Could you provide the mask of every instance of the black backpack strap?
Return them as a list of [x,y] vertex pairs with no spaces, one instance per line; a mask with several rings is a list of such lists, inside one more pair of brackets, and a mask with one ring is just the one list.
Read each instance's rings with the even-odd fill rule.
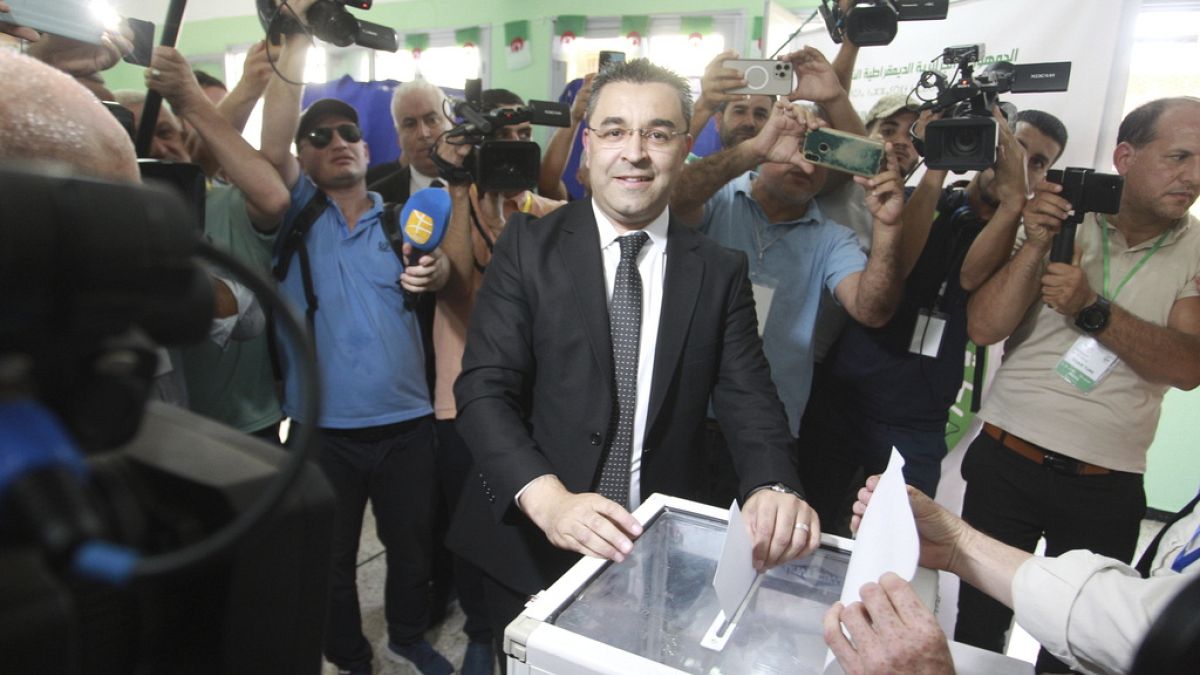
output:
[[403,251],[403,238],[399,224],[399,218],[402,207],[400,203],[388,202],[384,204],[381,222],[384,232],[396,256],[403,264],[407,264],[404,258]]
[[328,205],[328,199],[323,191],[318,190],[297,216],[293,226],[282,243],[278,260],[272,272],[277,280],[282,282],[287,276],[293,254],[304,245],[307,233],[318,218]]

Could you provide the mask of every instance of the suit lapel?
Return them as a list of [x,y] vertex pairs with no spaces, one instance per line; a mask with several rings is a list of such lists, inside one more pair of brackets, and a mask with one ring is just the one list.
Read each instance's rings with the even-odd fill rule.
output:
[[562,219],[559,249],[565,269],[574,288],[576,299],[592,351],[601,371],[611,377],[613,366],[606,288],[597,226],[590,199],[577,201],[561,208],[579,210]]
[[671,218],[668,229],[667,255],[663,297],[656,348],[649,405],[645,429],[649,434],[661,409],[679,363],[699,295],[704,273],[704,261],[695,251],[700,235]]

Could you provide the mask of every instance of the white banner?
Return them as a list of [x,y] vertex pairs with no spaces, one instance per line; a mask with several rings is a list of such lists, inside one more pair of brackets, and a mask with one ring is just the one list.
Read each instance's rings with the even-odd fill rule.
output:
[[[923,71],[937,69],[950,77],[954,67],[941,65],[941,51],[948,46],[982,43],[986,46],[979,68],[1000,59],[1019,64],[1072,61],[1068,93],[1008,93],[1000,97],[1022,109],[1040,109],[1059,117],[1070,132],[1067,150],[1056,166],[1083,166],[1111,172],[1111,156],[1125,92],[1134,21],[1141,0],[961,0],[951,3],[947,20],[900,22],[897,36],[889,46],[860,48],[850,95],[857,109],[865,113],[881,95],[911,92]],[[812,44],[832,60],[838,51],[818,15],[781,53]],[[767,54],[778,48],[779,33],[769,20],[767,29],[776,43],[767,45]]]

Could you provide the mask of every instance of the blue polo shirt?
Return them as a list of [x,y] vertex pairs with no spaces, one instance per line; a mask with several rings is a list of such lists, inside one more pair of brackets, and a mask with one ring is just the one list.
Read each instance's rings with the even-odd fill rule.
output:
[[[316,425],[327,428],[353,429],[401,422],[432,413],[424,366],[425,362],[417,316],[404,307],[402,288],[397,284],[404,267],[393,251],[380,223],[383,203],[378,193],[368,192],[373,204],[351,231],[340,209],[332,200],[308,231],[306,242],[318,307],[314,319],[317,362],[322,380],[321,413]],[[280,354],[284,367],[285,382],[284,413],[296,420],[301,402],[298,379],[292,366],[293,351],[287,340],[279,339]],[[307,177],[302,176],[291,191],[291,204],[276,242],[284,241],[298,214],[318,190]],[[302,316],[306,307],[299,256],[294,254],[281,289]]]
[[[749,259],[749,277],[756,286],[774,289],[772,301],[762,329],[764,349],[778,393],[784,405],[792,432],[796,434],[810,392],[813,373],[813,339],[822,287],[832,292],[847,276],[865,269],[867,258],[859,247],[855,234],[849,228],[824,218],[816,202],[811,200],[805,217],[791,221],[771,224],[762,209],[751,196],[751,184],[758,174],[751,170],[727,184],[706,203],[705,216],[700,229],[722,245],[745,252]],[[758,307],[760,322],[765,308]]]

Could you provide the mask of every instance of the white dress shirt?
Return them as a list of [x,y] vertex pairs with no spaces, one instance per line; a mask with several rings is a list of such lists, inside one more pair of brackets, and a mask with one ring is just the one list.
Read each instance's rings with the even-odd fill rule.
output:
[[[662,306],[666,259],[669,210],[666,210],[641,230],[650,236],[639,252],[637,266],[642,282],[642,314],[637,374],[636,405],[632,438],[629,502],[626,506],[631,512],[640,505],[640,468],[652,380],[654,359]],[[619,233],[608,218],[592,201],[592,205],[599,233],[605,276],[607,298],[611,303],[620,256]]]
[[441,180],[435,176],[427,176],[410,166],[410,195],[422,189],[430,187],[432,182],[436,179]]

